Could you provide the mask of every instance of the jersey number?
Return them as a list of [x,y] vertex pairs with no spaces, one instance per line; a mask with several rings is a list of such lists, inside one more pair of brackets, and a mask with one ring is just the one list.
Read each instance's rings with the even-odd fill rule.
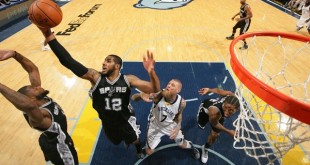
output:
[[165,120],[167,117],[167,115],[163,115],[162,114],[163,118],[160,122],[166,121]]
[[105,98],[106,105],[105,103],[105,109],[108,110],[120,111],[121,110],[121,106],[122,102],[120,98],[115,98],[109,99],[111,98]]

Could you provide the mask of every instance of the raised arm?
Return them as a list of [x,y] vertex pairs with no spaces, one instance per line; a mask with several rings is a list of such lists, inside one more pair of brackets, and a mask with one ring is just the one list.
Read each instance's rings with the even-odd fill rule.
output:
[[0,93],[18,109],[28,114],[32,123],[32,126],[37,127],[35,126],[39,126],[42,128],[47,128],[50,126],[51,120],[45,117],[44,116],[44,115],[37,105],[28,97],[20,93],[15,91],[0,83]]
[[152,90],[153,88],[152,92],[157,92],[161,91],[159,78],[158,77],[155,71],[155,61],[153,55],[153,53],[148,50],[147,49],[147,53],[148,54],[144,55],[143,60],[143,65],[145,69],[148,73],[150,78],[151,86],[152,84]]
[[[168,100],[170,100],[174,97],[173,96],[169,90],[160,90],[159,92],[155,93],[148,93],[150,94],[142,92],[137,94],[135,94],[130,98],[134,101],[138,101],[142,100],[146,102],[151,102],[153,101],[154,103],[158,103],[162,97],[164,97]],[[186,103],[184,106],[184,109],[185,107]],[[187,102],[183,102],[185,103]]]
[[74,74],[83,79],[89,80],[92,84],[93,85],[95,84],[98,79],[100,75],[101,74],[97,71],[93,69],[89,69],[74,59],[66,49],[59,43],[54,35],[49,28],[39,28],[45,37],[46,38],[45,42],[47,42],[52,50],[59,60],[61,64],[73,72]]
[[147,72],[148,72],[150,80],[150,82],[142,80],[139,78],[133,75],[127,75],[128,81],[130,82],[131,86],[133,86],[137,88],[141,91],[145,93],[154,93],[160,91],[160,82],[158,77],[154,69],[155,64],[155,60],[153,59],[153,55],[151,52],[147,51],[147,55],[143,57],[143,65]]
[[235,96],[235,94],[233,92],[217,88],[201,88],[198,92],[200,95],[204,95],[208,93],[213,93],[223,96],[232,95],[230,96]]
[[162,96],[162,91],[160,91],[156,93],[143,93],[145,92],[137,93],[132,95],[131,98],[134,101],[140,101],[142,100],[146,102],[152,102],[157,103],[160,99]]
[[39,71],[37,67],[34,63],[24,56],[15,51],[11,50],[0,50],[0,61],[10,59],[8,58],[13,58],[18,62],[21,64],[25,71],[27,71],[31,85],[31,86],[38,87],[36,86],[41,86],[41,83]]

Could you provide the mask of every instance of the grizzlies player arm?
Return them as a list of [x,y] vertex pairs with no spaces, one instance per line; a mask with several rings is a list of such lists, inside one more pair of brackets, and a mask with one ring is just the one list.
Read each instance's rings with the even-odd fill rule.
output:
[[41,82],[40,78],[39,71],[36,65],[27,58],[15,51],[11,50],[0,50],[0,59],[1,61],[4,60],[11,58],[13,58],[18,62],[21,64],[25,71],[27,71],[31,85],[31,86],[38,87],[36,86],[41,86]]
[[224,127],[219,121],[220,120],[222,116],[219,109],[218,108],[214,106],[210,106],[208,109],[209,113],[209,120],[211,125],[216,128],[228,134],[233,137],[234,135],[234,130],[230,130]]
[[150,102],[154,101],[154,98],[158,96],[157,95],[161,92],[156,93],[152,93],[148,94],[143,92],[139,93],[137,93],[133,95],[132,95],[131,99],[134,101],[140,101],[142,100],[146,102]]
[[157,92],[161,91],[160,86],[160,82],[158,77],[156,73],[154,67],[155,69],[155,61],[153,55],[153,53],[148,50],[147,49],[147,54],[143,56],[143,65],[149,76],[152,89],[151,92]]
[[90,81],[92,85],[94,85],[98,79],[100,75],[100,73],[99,72],[94,70],[95,69],[89,69],[74,59],[70,54],[57,40],[53,33],[52,33],[50,28],[39,28],[42,32],[46,39],[45,42],[47,42],[52,50],[59,60],[61,64],[73,72],[74,74],[83,79],[89,80]]
[[182,98],[181,104],[179,109],[178,114],[177,113],[174,120],[177,124],[176,127],[173,129],[170,135],[170,139],[175,139],[178,134],[178,133],[180,130],[181,129],[182,117],[183,110],[185,109],[186,105],[186,101]]
[[155,63],[155,59],[154,61],[153,54],[149,51],[147,51],[147,53],[143,58],[143,65],[145,69],[148,73],[149,74],[150,82],[143,80],[134,75],[126,75],[131,87],[132,86],[137,88],[141,91],[145,93],[152,93],[160,91],[160,82],[158,77],[154,69]]
[[176,122],[178,127],[181,128],[182,116],[183,110],[185,109],[186,105],[186,101],[182,98],[181,104],[177,115],[176,116],[174,121]]
[[156,93],[152,93],[148,94],[141,92],[143,93],[141,93],[137,96],[133,96],[132,99],[136,101],[143,100],[147,102],[151,102],[152,100],[156,105],[159,102],[162,97],[164,97],[169,100],[173,97],[172,96],[171,93],[167,90],[163,89],[165,90],[162,90]]
[[48,114],[44,114],[34,102],[28,97],[20,93],[15,91],[0,83],[0,93],[18,109],[26,113],[30,118],[30,122],[33,127],[48,128],[51,124],[51,120]]

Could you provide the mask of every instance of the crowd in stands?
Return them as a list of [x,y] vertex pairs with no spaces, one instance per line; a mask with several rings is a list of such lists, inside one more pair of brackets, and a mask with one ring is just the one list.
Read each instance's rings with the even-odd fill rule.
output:
[[270,0],[277,3],[278,4],[279,4],[284,7],[290,10],[292,14],[295,13],[299,14],[300,15],[301,15],[302,9],[302,8],[305,4],[306,0]]
[[301,14],[302,8],[305,4],[306,2],[306,0],[291,0],[287,2],[284,7],[285,7],[291,10],[292,14],[294,12],[298,12],[296,13]]
[[25,0],[0,0],[0,8],[7,7],[19,1],[27,1]]
[[11,4],[11,0],[0,0],[0,6],[9,5]]

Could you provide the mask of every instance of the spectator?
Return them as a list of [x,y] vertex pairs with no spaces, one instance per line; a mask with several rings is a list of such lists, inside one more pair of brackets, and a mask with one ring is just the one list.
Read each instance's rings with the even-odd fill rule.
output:
[[305,4],[302,8],[302,14],[299,19],[296,25],[296,31],[298,31],[303,28],[306,24],[308,24],[308,28],[309,28],[309,24],[310,12],[310,0],[306,0]]
[[306,1],[307,0],[291,0],[288,4],[287,8],[290,9],[292,14],[294,13],[295,9],[297,10],[295,11],[301,11],[303,6],[305,5]]
[[10,5],[11,4],[10,0],[0,0],[0,4],[5,5]]

